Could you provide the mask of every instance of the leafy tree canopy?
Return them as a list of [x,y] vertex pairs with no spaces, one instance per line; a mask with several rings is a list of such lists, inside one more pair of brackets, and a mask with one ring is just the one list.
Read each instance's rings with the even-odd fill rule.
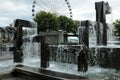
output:
[[35,16],[34,21],[37,22],[38,26],[38,30],[41,31],[54,30],[58,30],[59,25],[57,19],[58,18],[54,15],[50,13],[44,12],[46,11],[42,11],[40,12]]
[[76,21],[72,19],[65,16],[57,16],[54,14],[52,14],[49,12],[42,11],[40,12],[35,16],[34,21],[37,22],[38,26],[38,31],[46,31],[50,30],[54,31],[63,30],[67,32],[69,32],[76,33],[77,29],[78,28],[80,24],[79,21]]
[[118,19],[113,23],[116,30],[120,35],[120,19]]

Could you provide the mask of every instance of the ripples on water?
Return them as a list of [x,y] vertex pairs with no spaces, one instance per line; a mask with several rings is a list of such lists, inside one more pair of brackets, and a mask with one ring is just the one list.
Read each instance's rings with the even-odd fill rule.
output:
[[[50,62],[50,67],[46,69],[60,72],[66,73],[78,75],[87,77],[91,79],[92,80],[120,80],[120,71],[113,69],[107,69],[101,68],[97,66],[91,67],[89,67],[88,71],[86,73],[80,72],[77,71],[77,65],[64,63],[56,62]],[[0,73],[5,73],[3,72],[11,71],[14,67],[16,64],[13,63],[13,60],[7,60],[3,61],[0,61]],[[23,63],[22,64],[33,67],[39,68],[40,66],[40,61],[37,57],[36,59],[32,58],[33,59],[25,59]]]
[[14,66],[13,61],[14,60],[2,60],[4,61],[0,61],[0,73],[4,73],[12,70]]
[[107,69],[101,68],[97,66],[91,67],[89,65],[89,68],[87,72],[86,73],[80,72],[77,71],[77,65],[71,64],[62,63],[58,62],[57,63],[55,62],[51,62],[51,64],[49,68],[47,69],[61,72],[69,73],[70,74],[74,74],[84,76],[90,78],[92,80],[120,80],[120,71],[116,71],[115,69]]

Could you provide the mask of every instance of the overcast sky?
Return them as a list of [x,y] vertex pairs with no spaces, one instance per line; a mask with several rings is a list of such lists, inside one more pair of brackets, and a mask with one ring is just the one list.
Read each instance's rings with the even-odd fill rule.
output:
[[[32,0],[0,0],[0,26],[7,26],[11,23],[12,23],[14,19],[18,18],[28,20],[32,20],[32,11],[31,13],[32,7]],[[95,21],[95,2],[102,1],[100,0],[69,0],[72,8],[73,15],[73,19],[80,20],[90,20]],[[120,18],[120,0],[104,0],[105,2],[107,1],[112,8],[112,14],[107,16],[107,20],[108,22],[112,22],[113,20],[118,19]],[[59,5],[58,2],[57,4]],[[61,1],[63,0],[59,0]],[[64,0],[63,1],[64,3]]]

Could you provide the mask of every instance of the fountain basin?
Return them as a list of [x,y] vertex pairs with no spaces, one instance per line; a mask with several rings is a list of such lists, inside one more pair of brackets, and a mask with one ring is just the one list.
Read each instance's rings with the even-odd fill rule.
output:
[[120,70],[120,62],[119,64],[120,60],[120,52],[119,54],[120,50],[120,47],[116,46],[117,47],[103,46],[100,46],[96,47],[92,47],[90,51],[90,64],[94,65],[98,65],[105,68],[113,68],[117,70]]
[[[88,58],[88,62],[91,67],[91,65],[93,66],[97,65],[102,67],[105,68],[112,68],[118,70],[120,70],[120,63],[119,65],[120,59],[120,46],[118,45],[109,45],[107,46],[90,46],[89,51]],[[78,53],[81,48],[81,46],[79,45],[61,45],[57,46],[57,45],[55,46],[50,46],[50,60],[53,61],[59,61],[65,63],[70,63],[77,64],[77,59]]]
[[13,76],[9,71],[8,73],[0,74],[0,80],[29,80],[21,77],[19,77]]
[[74,79],[83,80],[89,80],[87,78],[80,76],[68,74],[64,73],[58,72],[47,70],[41,68],[41,69],[31,67],[20,65],[18,66],[17,66],[13,69],[14,70],[9,73],[4,74],[3,73],[0,77],[1,80],[8,79],[9,80],[10,79],[15,80],[13,79],[22,80],[32,80],[30,79],[35,80],[41,80],[39,79],[46,80],[67,80],[71,79],[76,80]]

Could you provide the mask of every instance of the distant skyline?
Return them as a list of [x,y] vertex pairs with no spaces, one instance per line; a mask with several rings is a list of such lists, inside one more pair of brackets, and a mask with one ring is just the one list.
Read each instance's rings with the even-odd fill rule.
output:
[[[32,4],[33,0],[0,0],[1,5],[0,6],[0,27],[3,26],[10,26],[8,25],[12,23],[14,19],[18,18],[28,20],[32,20],[32,11],[31,13],[32,8]],[[68,1],[70,2],[72,9],[73,15],[73,19],[78,20],[90,20],[95,21],[95,2],[98,2],[103,0],[70,0]],[[110,22],[114,21],[115,19],[119,19],[120,17],[120,13],[119,15],[120,9],[120,0],[104,0],[106,2],[108,2],[112,9],[112,14],[107,16],[107,21]]]

